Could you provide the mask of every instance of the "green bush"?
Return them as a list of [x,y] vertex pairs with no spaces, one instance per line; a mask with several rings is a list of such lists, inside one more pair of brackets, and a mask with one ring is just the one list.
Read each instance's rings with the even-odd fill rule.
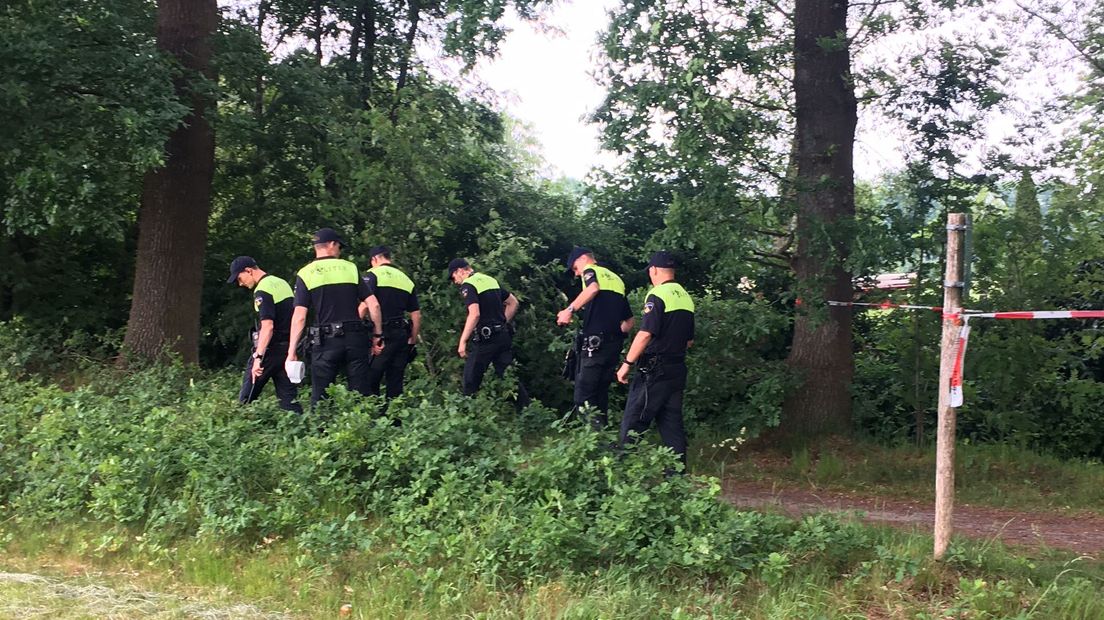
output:
[[235,375],[204,375],[178,367],[156,366],[129,375],[105,370],[72,392],[0,376],[0,519],[46,524],[86,519],[140,534],[145,544],[168,548],[173,540],[192,536],[248,546],[276,536],[295,538],[306,560],[324,562],[381,544],[402,561],[421,564],[454,559],[490,575],[516,579],[613,565],[658,578],[682,573],[732,575],[754,569],[779,550],[799,559],[864,546],[862,537],[826,517],[795,523],[780,517],[737,511],[717,498],[721,489],[715,479],[663,475],[678,462],[668,449],[646,441],[621,453],[611,447],[614,436],[571,423],[554,425],[538,436],[522,436],[534,419],[554,419],[554,414],[536,403],[521,419],[504,395],[513,389],[510,380],[491,380],[481,395],[470,399],[420,378],[383,410],[381,399],[360,397],[339,387],[316,413],[306,418],[277,409],[270,398],[243,408],[232,399]]
[[[972,328],[964,375],[965,405],[958,410],[958,433],[973,442],[1006,442],[1067,457],[1104,457],[1104,437],[1099,432],[1104,416],[1099,404],[1104,398],[1104,385],[1098,365],[1104,348],[1100,334],[1081,325],[1044,325],[1039,322],[1016,321],[975,322]],[[937,394],[939,320],[935,317],[920,318],[919,329],[911,316],[874,311],[865,313],[856,321],[858,350],[853,388],[856,420],[862,430],[881,440],[896,441],[912,435],[915,427],[915,408],[920,408],[927,433],[934,431]],[[919,368],[914,348],[919,347]]]

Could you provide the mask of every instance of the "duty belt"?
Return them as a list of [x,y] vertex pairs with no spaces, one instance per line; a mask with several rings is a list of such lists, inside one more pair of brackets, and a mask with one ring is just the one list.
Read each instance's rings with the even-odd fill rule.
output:
[[410,328],[410,322],[405,318],[400,317],[383,321],[382,326],[384,330],[395,330]]
[[662,366],[674,364],[685,363],[686,354],[644,354],[638,365],[639,371],[646,374],[658,371]]
[[588,357],[592,357],[594,353],[601,349],[603,344],[614,340],[613,335],[607,333],[589,334],[580,334],[576,335],[577,349],[586,353]]
[[475,329],[472,339],[474,342],[478,342],[488,340],[498,333],[500,333],[506,330],[506,326],[503,324],[490,324],[479,326]]
[[579,350],[586,353],[587,357],[592,357],[596,351],[600,349],[604,341],[603,335],[599,334],[591,334],[587,335],[579,334],[577,337]]
[[341,337],[347,332],[359,332],[366,331],[365,325],[360,321],[347,321],[343,322],[339,322],[320,324],[311,329],[322,336],[331,337]]

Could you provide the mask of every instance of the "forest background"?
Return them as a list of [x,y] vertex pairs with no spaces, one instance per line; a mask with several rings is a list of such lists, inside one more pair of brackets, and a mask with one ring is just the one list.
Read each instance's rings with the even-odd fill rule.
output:
[[[591,115],[613,163],[580,179],[550,178],[531,133],[467,72],[453,79],[431,67],[442,61],[467,69],[498,53],[510,16],[539,23],[553,3],[538,0],[14,0],[0,12],[0,412],[0,569],[0,616],[27,617],[52,600],[58,613],[104,616],[102,603],[84,609],[63,587],[14,573],[93,563],[130,584],[218,586],[306,617],[329,616],[349,604],[357,617],[1079,617],[1104,616],[1101,564],[1058,552],[1006,553],[998,544],[957,540],[942,562],[930,559],[930,539],[820,514],[799,519],[734,508],[728,494],[739,471],[866,491],[865,485],[929,501],[940,316],[936,313],[828,307],[829,299],[941,304],[946,213],[972,215],[967,306],[978,310],[1104,309],[1104,142],[1097,118],[1104,107],[1104,4],[1096,0],[628,0],[611,4],[593,71],[606,95]],[[960,427],[959,492],[991,505],[1100,513],[1104,448],[1104,337],[1094,321],[997,321],[973,325]],[[269,395],[244,408],[235,399],[254,315],[247,293],[224,282],[231,258],[248,253],[269,272],[288,278],[311,258],[310,233],[335,226],[350,243],[345,256],[364,268],[367,248],[385,243],[418,285],[426,321],[406,396],[387,405],[337,389],[312,417],[288,416]],[[579,243],[625,278],[635,308],[644,300],[646,256],[663,247],[683,257],[679,279],[696,298],[698,328],[686,400],[692,476],[661,476],[674,457],[651,440],[615,458],[604,436],[566,420],[571,391],[559,369],[572,335],[553,320],[577,289],[560,262]],[[540,402],[516,415],[508,399],[512,376],[467,399],[459,394],[461,304],[442,267],[462,255],[518,295],[517,373]],[[854,179],[855,138],[899,144],[901,166],[871,181]],[[737,451],[752,436],[794,449],[783,469]],[[1074,87],[1054,96],[1023,84],[1040,71]],[[909,287],[885,292],[872,284],[886,273],[912,274]],[[1016,124],[1007,141],[987,140],[997,119]]]
[[[284,278],[310,259],[308,233],[323,225],[335,225],[350,239],[349,258],[362,264],[368,246],[387,243],[421,287],[428,323],[417,371],[454,384],[459,362],[452,353],[459,314],[440,266],[462,255],[515,290],[523,303],[518,341],[521,374],[546,405],[565,409],[569,391],[556,370],[569,337],[549,320],[575,287],[558,265],[573,244],[589,245],[641,295],[645,256],[661,246],[684,255],[680,278],[701,301],[700,334],[687,401],[693,424],[800,435],[857,431],[888,439],[928,437],[934,421],[937,315],[825,310],[825,298],[884,297],[861,283],[882,272],[915,273],[913,287],[891,293],[895,301],[939,305],[944,214],[962,210],[974,216],[969,306],[984,309],[1100,307],[1101,207],[1099,198],[1100,6],[1090,2],[1008,5],[995,25],[981,18],[994,2],[878,2],[845,8],[816,40],[842,64],[801,70],[795,48],[803,25],[791,6],[767,2],[627,2],[612,9],[595,72],[608,94],[592,117],[618,163],[580,180],[542,178],[542,164],[524,127],[468,88],[461,89],[426,70],[427,61],[450,57],[465,67],[494,54],[505,33],[504,13],[538,21],[549,3],[533,1],[297,2],[292,0],[207,6],[207,16],[168,15],[158,31],[156,4],[138,1],[58,2],[11,3],[3,15],[1,98],[9,116],[0,135],[0,198],[3,208],[0,338],[8,368],[47,372],[79,358],[156,357],[166,346],[184,360],[215,368],[242,363],[252,317],[240,291],[220,278],[232,256],[247,253]],[[1006,441],[1072,456],[1100,457],[1101,340],[1094,323],[982,325],[968,363],[967,406],[960,414],[960,433],[974,441]],[[903,168],[849,187],[856,107],[904,136]],[[1079,89],[1025,113],[1017,76],[1043,68],[1080,81]],[[818,171],[814,149],[799,141],[801,124],[845,128],[830,167]],[[181,27],[205,29],[206,54],[176,52],[156,35]],[[995,115],[1016,118],[1014,137],[977,155],[976,145]],[[185,130],[204,132],[208,145],[190,153],[172,146]],[[181,170],[165,162],[197,153],[208,161]],[[801,102],[803,83],[815,90]],[[200,108],[207,123],[191,122]]]

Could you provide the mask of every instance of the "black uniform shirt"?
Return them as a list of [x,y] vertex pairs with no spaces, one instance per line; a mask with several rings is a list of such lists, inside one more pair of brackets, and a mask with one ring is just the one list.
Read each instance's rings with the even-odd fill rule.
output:
[[360,321],[358,310],[359,302],[369,297],[368,288],[361,279],[359,271],[353,263],[336,257],[324,257],[316,260],[304,267],[298,272],[294,291],[294,306],[311,308],[316,325]]
[[650,333],[652,337],[644,352],[645,355],[682,355],[686,353],[688,341],[694,340],[694,304],[688,293],[677,283],[670,281],[655,287],[649,292],[645,302],[641,329]]
[[253,291],[254,297],[254,307],[258,314],[258,321],[273,320],[273,340],[286,342],[290,337],[290,328],[294,305],[291,287],[283,280],[267,273],[257,284]]
[[[581,334],[586,335],[600,334],[622,339],[626,336],[621,330],[621,322],[632,317],[633,313],[624,292],[624,286],[619,277],[613,276],[617,280],[612,280],[608,277],[614,274],[595,265],[586,267],[582,275],[584,289],[594,283],[599,283],[599,292],[583,309]],[[605,278],[599,276],[598,269],[607,272]]]
[[504,304],[510,293],[505,289],[501,288],[495,279],[480,273],[473,273],[460,285],[460,292],[466,307],[478,302],[480,312],[479,325],[500,325],[506,323]]
[[381,308],[382,318],[384,322],[404,318],[404,313],[418,311],[420,307],[417,295],[412,281],[399,270],[388,264],[371,269],[364,275],[363,280],[370,294],[376,296]]

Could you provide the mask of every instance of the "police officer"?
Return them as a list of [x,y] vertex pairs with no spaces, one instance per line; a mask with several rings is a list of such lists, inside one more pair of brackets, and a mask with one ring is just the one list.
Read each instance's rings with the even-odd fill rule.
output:
[[340,368],[344,366],[350,389],[367,394],[367,377],[374,337],[378,341],[383,335],[377,331],[374,335],[362,320],[369,310],[367,286],[362,280],[358,269],[353,263],[339,258],[345,243],[332,228],[322,228],[313,237],[315,260],[298,271],[294,291],[294,310],[287,359],[297,361],[296,348],[305,328],[308,309],[313,313],[314,325],[310,331],[312,345],[311,362],[312,391],[311,398],[312,407],[325,396],[325,391],[335,380]]
[[659,251],[652,255],[647,268],[652,287],[646,297],[640,330],[634,338],[617,375],[618,382],[627,383],[630,370],[635,366],[638,371],[632,380],[620,430],[620,445],[635,440],[628,433],[643,433],[655,421],[663,443],[679,455],[685,471],[687,441],[682,412],[683,392],[687,382],[686,351],[692,345],[694,337],[694,302],[684,288],[674,281],[676,262],[669,252]]
[[[518,312],[519,302],[514,295],[501,287],[495,279],[474,271],[464,258],[456,258],[450,262],[447,269],[450,279],[459,286],[462,299],[467,309],[467,316],[458,345],[458,355],[466,360],[463,375],[463,393],[470,396],[479,390],[486,370],[493,363],[497,376],[502,377],[513,358],[512,349],[512,336],[509,324]],[[528,404],[529,398],[524,386],[518,381],[518,406],[523,407]],[[473,344],[472,351],[468,351],[469,338]]]
[[298,388],[288,378],[284,365],[290,333],[293,309],[292,290],[286,281],[262,270],[252,257],[240,256],[233,260],[230,266],[230,278],[226,281],[253,290],[254,308],[258,315],[259,328],[254,331],[251,355],[246,367],[238,400],[244,405],[258,399],[266,383],[271,379],[274,384],[280,407],[285,410],[303,414],[302,406],[296,402]]
[[574,378],[575,383],[573,401],[578,412],[587,404],[598,409],[600,413],[591,422],[596,429],[604,428],[608,422],[608,400],[609,386],[614,380],[625,336],[633,327],[633,314],[625,294],[625,287],[621,278],[610,270],[597,264],[592,252],[587,248],[575,247],[567,258],[567,273],[582,278],[582,290],[567,307],[557,314],[556,321],[559,326],[569,325],[575,312],[582,312],[582,324],[574,343],[576,356]]
[[378,305],[380,313],[370,312],[376,333],[382,333],[382,347],[375,351],[368,371],[367,388],[369,393],[378,395],[382,379],[386,378],[386,398],[394,398],[402,393],[405,368],[413,356],[414,348],[421,326],[421,312],[413,280],[391,264],[391,251],[383,245],[371,248],[369,255],[372,267],[362,279],[370,292],[369,302],[372,308]]

